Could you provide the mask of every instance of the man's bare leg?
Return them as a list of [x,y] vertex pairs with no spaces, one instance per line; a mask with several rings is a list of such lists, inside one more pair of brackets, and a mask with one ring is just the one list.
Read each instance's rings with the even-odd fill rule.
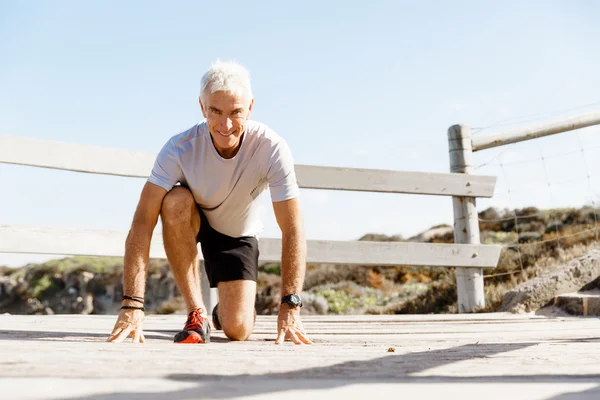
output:
[[236,281],[218,282],[219,301],[218,310],[218,320],[224,332],[229,339],[239,341],[246,340],[252,332],[254,327],[256,289],[256,282],[249,280],[234,280]]
[[163,238],[166,254],[180,291],[186,304],[188,313],[200,308],[204,310],[203,314],[207,314],[203,301],[201,291],[197,244],[196,239],[200,226],[200,218],[194,198],[188,189],[181,187],[175,187],[164,198],[161,210],[161,217],[163,229]]

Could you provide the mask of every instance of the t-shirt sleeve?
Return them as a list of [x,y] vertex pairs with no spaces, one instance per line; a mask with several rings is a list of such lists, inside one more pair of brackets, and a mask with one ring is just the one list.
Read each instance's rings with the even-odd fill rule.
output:
[[172,138],[162,148],[157,157],[155,163],[148,181],[161,187],[168,191],[169,191],[179,182],[183,179],[183,173],[179,162],[178,151]]
[[295,174],[293,158],[290,149],[285,141],[281,139],[272,153],[267,174],[267,183],[268,181],[272,202],[279,202],[298,197],[300,193]]

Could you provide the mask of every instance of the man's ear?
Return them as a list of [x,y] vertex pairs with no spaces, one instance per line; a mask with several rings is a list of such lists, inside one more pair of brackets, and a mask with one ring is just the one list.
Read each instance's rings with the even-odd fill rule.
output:
[[198,99],[202,113],[205,119],[206,117],[207,119],[207,114],[205,110],[205,108],[202,101],[201,97],[198,98]]
[[247,118],[249,118],[253,108],[254,102],[254,97],[251,101],[250,106],[249,104],[249,109],[248,113]]

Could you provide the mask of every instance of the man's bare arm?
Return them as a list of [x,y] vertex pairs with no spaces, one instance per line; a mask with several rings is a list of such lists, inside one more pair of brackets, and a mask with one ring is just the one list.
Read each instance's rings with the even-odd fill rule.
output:
[[124,265],[124,294],[131,296],[144,297],[147,270],[148,268],[150,245],[153,232],[158,220],[163,200],[167,192],[164,188],[147,182],[142,191],[140,198],[126,242]]
[[[303,220],[298,198],[285,201],[272,203],[277,221],[282,233],[282,262],[281,266],[282,290],[281,295],[296,294],[302,291],[305,273],[306,245]],[[275,343],[280,344],[286,338],[291,340],[296,344],[308,344],[312,343],[305,333],[300,321],[300,309],[286,304],[281,304],[278,316],[278,333]]]
[[[124,294],[129,296],[144,297],[146,278],[148,266],[150,244],[153,231],[158,219],[163,200],[167,192],[164,188],[147,182],[143,189],[126,242],[124,266]],[[115,324],[112,332],[107,341],[112,342],[121,342],[131,335],[134,343],[145,343],[142,327],[144,316],[144,311],[137,309],[122,309]],[[140,307],[139,302],[131,300],[123,300],[122,305]]]
[[274,210],[277,221],[282,233],[282,254],[281,277],[282,279],[281,296],[302,292],[305,271],[306,245],[304,226],[298,198],[285,201],[273,203]]

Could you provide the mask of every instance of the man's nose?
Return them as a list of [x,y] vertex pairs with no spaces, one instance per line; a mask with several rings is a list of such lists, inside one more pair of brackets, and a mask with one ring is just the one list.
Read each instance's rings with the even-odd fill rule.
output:
[[232,128],[233,126],[232,120],[228,117],[226,117],[222,122],[222,124],[223,128],[227,130],[228,133]]

